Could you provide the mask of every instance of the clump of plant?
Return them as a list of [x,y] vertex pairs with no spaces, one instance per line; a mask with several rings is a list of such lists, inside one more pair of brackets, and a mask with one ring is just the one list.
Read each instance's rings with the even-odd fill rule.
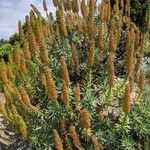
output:
[[[114,7],[112,8],[109,0],[103,0],[100,5],[94,0],[87,1],[82,0],[81,4],[78,0],[68,0],[64,1],[52,0],[56,9],[56,18],[54,18],[51,12],[49,14],[45,0],[42,4],[48,18],[43,17],[40,12],[35,6],[31,4],[32,9],[26,19],[26,24],[27,30],[23,30],[20,20],[18,25],[20,38],[22,42],[15,45],[13,50],[10,54],[8,64],[1,60],[0,68],[1,74],[0,74],[3,85],[3,89],[6,99],[6,105],[0,104],[1,113],[7,118],[10,123],[16,127],[16,131],[24,138],[28,139],[38,149],[48,149],[67,150],[76,149],[80,150],[85,149],[95,150],[108,149],[123,149],[126,147],[129,149],[137,149],[136,138],[131,136],[131,132],[133,127],[132,118],[134,114],[133,110],[139,107],[145,82],[145,75],[142,66],[142,60],[144,52],[144,35],[135,24],[131,21],[130,14],[130,5],[129,1],[115,1]],[[145,146],[139,142],[139,146]],[[141,138],[141,133],[138,133]]]

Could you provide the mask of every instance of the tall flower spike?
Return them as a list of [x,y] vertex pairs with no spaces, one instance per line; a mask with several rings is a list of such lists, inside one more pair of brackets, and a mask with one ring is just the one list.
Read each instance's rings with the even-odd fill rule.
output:
[[8,62],[11,64],[15,63],[13,61],[13,52],[11,51],[8,56]]
[[7,83],[8,82],[7,71],[6,65],[3,59],[1,59],[0,64],[0,79],[1,79],[3,83]]
[[80,98],[81,100],[80,93],[81,95],[80,90],[80,84],[78,82],[77,85],[75,89],[75,93],[74,94],[76,102],[76,108],[79,109],[80,109]]
[[59,4],[59,0],[53,0],[53,3],[56,8]]
[[94,37],[95,27],[93,19],[91,19],[87,21],[89,22],[87,24],[88,30],[88,36],[91,41],[95,40],[94,39]]
[[20,68],[20,62],[21,58],[20,53],[20,48],[18,43],[15,47],[14,51],[14,55],[12,56],[14,56],[13,60],[19,70]]
[[102,150],[101,145],[98,141],[95,135],[94,135],[91,137],[91,141],[93,145],[95,150]]
[[87,58],[87,64],[90,69],[92,67],[94,63],[95,51],[95,43],[94,39],[93,39],[90,44],[90,45]]
[[45,65],[48,65],[49,64],[49,60],[48,53],[44,39],[42,27],[41,21],[39,18],[37,21],[37,31],[38,41],[40,53],[41,62]]
[[110,31],[110,38],[109,47],[111,52],[114,53],[115,53],[116,49],[116,45],[115,34],[114,35],[113,31],[114,30]]
[[40,75],[40,81],[43,87],[44,85],[45,89],[47,86],[46,82],[46,78],[45,74],[41,72]]
[[78,13],[79,11],[79,7],[78,0],[73,0],[72,3],[72,10],[74,13]]
[[31,26],[34,32],[35,28],[35,25],[36,27],[35,22],[36,17],[35,14],[33,10],[31,10],[30,13],[30,18]]
[[13,116],[13,121],[17,123],[18,123],[18,117],[19,115],[17,110],[15,106],[11,104],[10,106],[9,104],[9,108]]
[[114,64],[113,55],[114,54],[110,53],[108,59],[108,82],[111,88],[113,86],[115,77],[115,73]]
[[66,6],[68,11],[70,11],[72,7],[71,4],[71,0],[66,0]]
[[103,0],[100,6],[99,5],[100,9],[100,18],[101,22],[104,22],[105,20],[104,15],[105,17],[105,4]]
[[45,0],[43,0],[43,7],[46,12],[47,12],[48,8],[47,10],[47,5]]
[[69,129],[70,135],[73,140],[73,142],[75,146],[78,150],[82,150],[82,147],[80,142],[78,133],[76,131],[74,126],[72,124]]
[[145,74],[144,70],[142,70],[140,71],[139,82],[139,87],[140,91],[143,91],[144,90],[145,82]]
[[26,60],[27,61],[31,59],[31,54],[29,50],[29,45],[27,40],[26,39],[23,45],[23,50],[24,56]]
[[26,16],[27,29],[28,37],[29,49],[32,55],[34,55],[36,53],[37,49],[35,37],[32,30],[31,24],[29,18],[29,16]]
[[130,50],[129,48],[126,52],[126,68],[127,74],[131,74],[134,68],[134,43],[131,42],[130,45]]
[[59,34],[64,37],[66,37],[68,33],[67,32],[65,23],[63,11],[61,10],[57,10],[56,12],[56,16],[58,24],[59,30]]
[[126,114],[130,113],[131,109],[131,92],[130,85],[128,84],[125,89],[123,101],[123,107],[124,111]]
[[62,141],[57,131],[58,130],[53,129],[53,136],[55,144],[55,146],[56,150],[63,150],[63,146]]
[[35,13],[36,13],[39,18],[41,15],[40,11],[32,4],[30,4],[30,5]]
[[0,101],[0,113],[4,116],[5,116],[6,118],[7,114],[5,107],[5,104]]
[[27,138],[28,136],[28,132],[26,124],[22,117],[19,115],[18,118],[18,122],[20,133],[23,138]]
[[19,20],[18,27],[20,39],[24,40],[22,39],[24,39],[24,34],[21,23],[21,20]]
[[65,81],[63,79],[62,84],[62,97],[63,103],[66,109],[67,108],[69,107],[69,90],[67,85]]
[[27,128],[26,124],[23,119],[18,113],[16,107],[13,105],[11,105],[10,107],[11,113],[12,111],[14,121],[16,122],[19,127],[19,129],[20,133],[23,138],[27,138],[28,134]]
[[12,80],[13,78],[13,74],[12,69],[10,63],[7,63],[7,75],[8,79]]
[[23,103],[22,98],[17,87],[15,85],[13,88],[14,92],[14,96],[19,102]]
[[46,78],[46,82],[48,95],[52,102],[55,103],[57,100],[57,93],[55,83],[52,76],[51,72],[50,72],[48,67],[46,67],[48,66],[44,67],[44,70]]
[[25,105],[30,106],[31,104],[31,102],[28,94],[23,86],[20,86],[18,87],[19,93],[21,96],[22,100]]
[[100,50],[101,52],[104,48],[104,44],[103,33],[103,29],[102,25],[99,29],[98,38],[98,47]]
[[78,55],[77,50],[74,44],[71,45],[72,54],[72,58],[75,64],[78,65]]
[[20,61],[20,70],[23,74],[27,75],[28,71],[24,57],[23,53]]
[[90,19],[94,19],[93,16],[94,16],[95,8],[95,0],[90,0],[89,3],[89,17]]
[[82,15],[84,19],[87,19],[87,15],[88,11],[87,13],[88,9],[87,11],[87,6],[85,2],[85,0],[82,0],[81,5],[81,9]]
[[81,124],[84,129],[89,129],[91,125],[90,120],[90,116],[89,112],[85,109],[84,108],[81,112],[80,117]]
[[68,86],[70,83],[69,75],[66,62],[64,57],[62,56],[61,55],[60,62],[60,70],[62,78],[66,83]]

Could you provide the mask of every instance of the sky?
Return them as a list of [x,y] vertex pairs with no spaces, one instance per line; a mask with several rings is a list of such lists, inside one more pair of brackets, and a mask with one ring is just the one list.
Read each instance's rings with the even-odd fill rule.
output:
[[[40,11],[44,16],[45,13],[43,9],[43,0],[0,0],[0,39],[9,39],[9,37],[13,34],[18,31],[18,21],[20,18],[23,23],[25,20],[25,16],[29,14],[30,8],[31,10],[30,4],[34,4]],[[48,6],[48,10],[54,13],[55,11],[55,9],[53,5],[52,0],[46,0]],[[102,0],[98,0],[99,3]]]
[[[25,21],[25,17],[28,13],[29,15],[30,8],[31,10],[30,4],[34,4],[41,12],[44,16],[45,13],[43,9],[43,7],[42,0],[0,0],[0,39],[7,39],[15,32],[17,32],[18,28],[18,20],[21,19],[23,23]],[[48,0],[46,1],[48,6],[49,11],[55,12],[55,8],[53,6],[52,0]]]

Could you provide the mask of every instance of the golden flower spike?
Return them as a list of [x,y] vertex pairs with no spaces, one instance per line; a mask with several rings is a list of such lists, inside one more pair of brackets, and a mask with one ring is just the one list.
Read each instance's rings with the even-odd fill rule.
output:
[[21,20],[19,20],[18,25],[18,27],[20,39],[24,40],[24,33],[22,27]]
[[63,150],[63,146],[62,141],[57,131],[58,130],[53,129],[53,136],[55,144],[55,146],[56,150]]
[[123,109],[126,114],[130,113],[131,109],[131,92],[130,85],[128,84],[125,89],[123,101]]
[[51,72],[50,72],[48,67],[46,67],[48,66],[44,67],[44,70],[46,78],[46,86],[48,87],[46,87],[48,94],[49,97],[52,102],[55,103],[57,100],[57,93],[55,83],[52,76]]
[[82,15],[84,19],[87,19],[87,15],[88,14],[87,10],[88,12],[87,7],[85,1],[86,0],[82,0],[81,5],[81,9]]
[[35,13],[36,13],[39,18],[41,15],[40,11],[32,4],[30,4],[30,5]]
[[26,16],[27,29],[28,37],[29,49],[32,55],[34,56],[37,50],[36,41],[35,37],[32,30],[31,24],[29,18],[29,16]]
[[80,117],[81,124],[84,129],[89,129],[91,125],[90,118],[90,116],[89,112],[85,109],[84,108],[81,112]]
[[19,93],[21,96],[22,100],[25,105],[30,106],[31,104],[31,102],[28,94],[23,86],[20,86],[18,87]]
[[59,34],[64,37],[66,37],[68,33],[67,32],[65,23],[63,11],[59,9],[59,10],[56,11],[56,16],[58,24],[59,30]]
[[75,146],[78,150],[82,150],[82,147],[80,142],[78,133],[76,131],[74,126],[72,124],[69,129],[70,135],[73,140],[73,142]]
[[90,44],[90,47],[88,53],[87,60],[87,64],[90,69],[92,67],[94,63],[95,53],[95,42],[93,39]]
[[65,108],[69,108],[69,90],[67,85],[65,81],[63,79],[62,84],[62,100],[65,107]]
[[91,141],[94,147],[94,150],[102,150],[101,144],[99,143],[95,135],[94,134],[91,138]]
[[60,62],[60,69],[62,78],[66,83],[68,86],[70,83],[69,72],[68,71],[66,62],[64,57],[62,56],[61,55]]

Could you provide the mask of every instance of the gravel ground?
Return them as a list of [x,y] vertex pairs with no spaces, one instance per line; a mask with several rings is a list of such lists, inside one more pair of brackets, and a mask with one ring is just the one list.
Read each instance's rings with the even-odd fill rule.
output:
[[[17,135],[12,131],[9,129],[9,125],[8,123],[2,115],[0,113],[0,150],[35,150],[27,143],[28,142]],[[5,98],[3,93],[0,93],[0,101],[5,103]]]

